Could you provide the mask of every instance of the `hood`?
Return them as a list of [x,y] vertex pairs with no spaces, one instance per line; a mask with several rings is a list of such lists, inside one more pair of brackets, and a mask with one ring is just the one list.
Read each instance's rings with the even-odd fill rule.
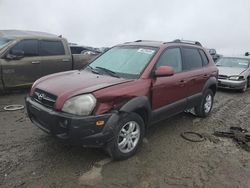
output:
[[223,75],[230,76],[239,75],[246,70],[245,68],[241,68],[229,67],[223,67],[217,66],[217,67],[219,70],[219,75]]
[[122,83],[126,82],[131,81],[126,79],[113,77],[106,75],[101,75],[95,74],[91,72],[83,70],[84,71],[71,71],[60,73],[50,75],[42,78],[35,82],[35,83],[32,89],[34,91],[35,87],[55,95],[59,97],[65,98],[69,98],[73,96],[86,93],[90,93],[103,88]]

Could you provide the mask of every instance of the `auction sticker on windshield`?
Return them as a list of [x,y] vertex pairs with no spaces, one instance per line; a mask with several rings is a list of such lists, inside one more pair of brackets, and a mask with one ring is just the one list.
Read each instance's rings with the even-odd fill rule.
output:
[[155,51],[156,50],[146,49],[140,48],[140,50],[139,48],[137,52],[141,53],[150,54],[150,55],[154,53]]

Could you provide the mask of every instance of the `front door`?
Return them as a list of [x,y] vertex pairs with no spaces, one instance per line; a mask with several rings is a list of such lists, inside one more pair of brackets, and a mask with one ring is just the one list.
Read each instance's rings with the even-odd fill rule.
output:
[[182,71],[182,61],[180,48],[168,48],[160,57],[156,65],[156,69],[161,66],[170,66],[174,69],[175,73],[173,76],[165,77],[160,77],[154,78],[153,82],[152,91],[152,101],[153,115],[155,120],[161,120],[170,116],[178,113],[182,111],[186,108],[187,102],[187,90],[186,83],[187,73]]
[[5,86],[6,87],[12,87],[23,86],[32,84],[35,80],[39,78],[39,74],[40,70],[38,66],[38,62],[40,61],[40,57],[38,55],[38,42],[37,40],[29,39],[25,39],[27,40],[22,40],[20,41],[8,51],[8,54],[14,54],[14,52],[19,51],[17,52],[22,52],[23,56],[22,58],[14,59],[9,59],[5,58],[1,59],[2,65],[2,71],[3,75],[2,75]]

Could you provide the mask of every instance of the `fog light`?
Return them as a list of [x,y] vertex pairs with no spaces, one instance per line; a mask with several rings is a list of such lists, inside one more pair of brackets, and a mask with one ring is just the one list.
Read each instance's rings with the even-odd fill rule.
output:
[[67,128],[68,124],[68,120],[65,120],[59,123],[62,128]]
[[104,120],[100,120],[96,121],[96,126],[103,126],[105,122]]

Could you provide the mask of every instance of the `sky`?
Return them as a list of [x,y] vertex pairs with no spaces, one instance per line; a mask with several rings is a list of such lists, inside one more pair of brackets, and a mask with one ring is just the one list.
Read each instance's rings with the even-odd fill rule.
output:
[[130,41],[134,41],[140,39],[150,40],[171,41],[175,39],[181,39],[199,41],[207,48],[214,48],[220,53],[226,55],[240,55],[250,50],[250,0],[146,0],[0,0],[0,30],[5,29],[14,29],[31,30],[47,32],[63,36],[70,42],[97,47],[110,46]]

